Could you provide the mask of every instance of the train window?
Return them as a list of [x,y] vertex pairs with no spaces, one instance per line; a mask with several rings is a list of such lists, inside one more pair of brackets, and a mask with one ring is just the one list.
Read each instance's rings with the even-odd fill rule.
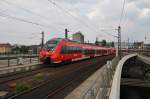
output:
[[68,46],[66,46],[66,54],[69,54],[70,52],[70,47]]
[[62,54],[66,54],[67,53],[66,50],[66,46],[62,46],[61,53]]
[[74,46],[72,46],[71,49],[71,53],[74,53]]
[[81,48],[77,46],[63,46],[61,52],[63,54],[68,54],[77,53],[81,53],[82,52],[82,48]]
[[45,48],[50,51],[53,50],[55,50],[53,49],[57,46],[58,42],[62,39],[55,39],[47,41],[45,45],[44,44],[44,48]]
[[85,54],[88,54],[88,50],[86,48],[84,51]]
[[79,47],[79,52],[82,53],[82,48]]
[[77,48],[78,47],[74,46],[73,51],[73,53],[76,53],[77,52]]

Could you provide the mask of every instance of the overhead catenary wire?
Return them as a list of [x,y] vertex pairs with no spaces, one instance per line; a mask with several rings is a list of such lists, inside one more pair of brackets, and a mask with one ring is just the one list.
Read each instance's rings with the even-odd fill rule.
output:
[[50,28],[47,26],[43,25],[39,23],[34,22],[27,20],[19,18],[6,14],[5,14],[1,12],[0,11],[0,16],[3,17],[15,20],[27,23],[32,24],[46,28]]
[[[72,17],[73,19],[77,21],[81,24],[87,28],[96,32],[100,31],[98,29],[98,31],[93,28],[87,24],[83,21],[78,18],[71,13],[70,12],[70,11],[63,7],[50,0],[47,1],[49,1],[63,11],[65,11],[65,13],[66,13]],[[49,25],[44,25],[40,23],[35,22],[20,18],[17,18],[17,17],[6,14],[4,14],[0,16],[4,17],[15,20],[20,21],[27,23],[28,23],[39,26],[46,28],[53,28],[48,26]],[[38,16],[43,17],[43,16],[37,13],[35,13],[32,11],[21,6],[17,5],[16,5],[13,3],[11,3],[6,0],[4,0],[4,3],[6,1],[6,3],[10,5],[11,4],[12,6],[12,4],[17,7],[25,11],[35,15]],[[45,18],[46,20],[46,17]]]
[[[91,27],[92,26],[88,27],[90,26],[83,21],[78,18],[71,13],[70,14],[70,10],[66,9],[66,8],[59,5],[55,2],[51,0],[48,0],[48,1],[64,12],[71,16],[72,18],[81,24],[85,24],[83,25],[87,27],[90,29],[96,31],[96,30]],[[124,12],[126,1],[125,0],[123,2],[123,6],[121,11],[120,22],[119,24],[120,26],[122,21],[124,16]],[[118,36],[110,34],[110,33],[105,32],[106,34],[113,37],[118,38]],[[115,31],[119,29],[112,28],[114,29],[101,29],[104,30],[115,30]],[[98,31],[99,31],[99,30],[98,29]],[[100,29],[100,31],[101,31],[101,30]],[[103,36],[103,35],[102,34],[102,36]]]
[[124,20],[122,24],[123,30],[121,31],[124,31],[124,35],[126,35],[127,40],[129,38],[127,32],[127,30],[125,33],[125,29],[126,31],[128,27],[127,23],[128,25],[127,21],[128,22],[127,14],[128,8],[127,6],[125,9],[124,16]]
[[9,5],[14,6],[18,8],[27,12],[35,15],[45,17],[41,15],[34,12],[23,7],[14,3],[8,2],[7,0],[3,0],[0,2],[3,2]]
[[54,29],[54,28],[48,25],[46,25],[39,23],[31,21],[26,19],[20,18],[7,14],[6,14],[2,12],[0,12],[0,17],[4,17],[10,19],[17,21],[18,21],[30,24],[38,26],[49,29]]
[[119,36],[111,34],[105,31],[116,31],[118,29],[112,28],[110,29],[100,29],[100,31],[101,31],[107,35],[115,38],[119,38],[117,37]]
[[44,27],[48,28],[47,27],[38,23],[30,21],[23,19],[12,16],[5,14],[4,14],[0,12],[0,16],[3,17],[15,20],[23,22],[32,24]]
[[[118,24],[119,28],[121,24],[124,16],[125,10],[124,12],[125,8],[126,0],[124,0],[123,3],[121,10],[121,13],[119,21],[119,26]],[[117,38],[119,38],[119,36],[113,35],[109,33],[105,32],[107,35]],[[111,30],[115,30],[116,31],[117,30],[118,32],[118,29],[114,29],[116,28],[112,29],[101,29],[101,31]]]
[[[49,19],[49,18],[34,12],[21,6],[7,1],[8,0],[3,0],[3,2],[9,5],[14,6],[22,10],[34,15],[41,17],[45,19]],[[90,28],[92,27],[90,27],[86,24],[84,22],[81,23],[81,21],[83,21],[79,19],[69,12],[70,11],[60,6],[54,2],[50,0],[47,1],[49,1],[53,4],[61,9],[63,9],[63,11],[64,11],[68,14],[74,18],[74,19],[82,24],[84,23],[84,25],[86,25],[86,27]],[[94,28],[93,30],[95,31]],[[61,29],[63,29],[62,27]]]
[[88,29],[89,29],[95,32],[99,32],[87,24],[82,20],[78,18],[71,13],[70,12],[69,10],[64,7],[63,7],[59,5],[55,2],[51,0],[48,0],[50,3],[54,5],[62,11],[64,12],[73,18],[74,20],[82,25]]
[[124,12],[126,1],[127,0],[124,0],[123,3],[122,7],[121,12],[119,23],[119,27],[121,25],[124,15],[125,10]]
[[[32,11],[28,9],[14,3],[8,2],[7,0],[3,0],[0,2],[3,2],[11,6],[15,6],[15,7],[19,8],[19,9],[31,14],[42,18],[43,19],[47,20],[51,20],[51,19],[38,13]],[[60,29],[64,30],[64,28],[59,26]]]
[[118,38],[118,36],[110,34],[111,33],[105,32],[103,32],[110,36],[115,37],[113,38]]
[[[11,6],[13,6],[19,8],[19,9],[31,14],[34,15],[41,17],[45,19],[49,20],[50,18],[44,16],[34,12],[21,6],[14,3],[12,3],[6,0],[1,1]],[[60,6],[54,2],[50,1],[50,2],[56,6],[58,6],[56,7],[62,10],[66,12],[65,13],[69,14],[73,19],[77,21],[81,24],[83,25],[83,23],[85,27],[89,29],[91,28],[94,32],[99,32],[93,29],[94,28],[88,27],[90,26],[86,24],[81,20],[76,17],[71,13],[69,12],[70,11]],[[62,29],[65,29],[61,27],[59,27]]]

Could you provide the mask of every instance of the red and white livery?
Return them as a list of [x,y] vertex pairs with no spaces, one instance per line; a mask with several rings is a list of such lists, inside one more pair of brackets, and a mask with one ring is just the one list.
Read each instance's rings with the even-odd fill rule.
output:
[[44,48],[40,50],[39,56],[40,60],[44,63],[57,63],[69,61],[81,60],[82,59],[93,57],[105,55],[115,55],[116,51],[116,49],[114,48],[109,48],[97,46],[96,45],[86,44],[75,42],[67,39],[55,38],[53,39],[52,39],[48,41],[47,42],[44,46]]

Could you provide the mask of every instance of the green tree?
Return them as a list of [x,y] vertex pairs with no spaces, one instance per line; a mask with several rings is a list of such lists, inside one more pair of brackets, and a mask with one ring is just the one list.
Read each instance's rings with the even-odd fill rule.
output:
[[98,45],[100,43],[97,41],[95,41],[95,45]]
[[114,44],[114,42],[111,42],[111,47],[115,47]]
[[19,51],[20,53],[20,49],[17,45],[16,47],[12,48],[12,53],[17,54]]
[[102,46],[106,46],[107,44],[106,40],[102,40]]
[[21,46],[20,51],[22,53],[28,53],[29,47],[27,46]]

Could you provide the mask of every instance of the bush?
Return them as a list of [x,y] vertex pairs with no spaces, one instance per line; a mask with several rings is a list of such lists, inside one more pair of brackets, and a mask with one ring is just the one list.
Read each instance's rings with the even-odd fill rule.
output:
[[44,77],[43,75],[39,73],[40,74],[35,75],[35,80],[38,81],[43,81]]
[[22,92],[31,88],[32,87],[28,84],[24,82],[18,82],[16,85],[16,91],[17,93]]

